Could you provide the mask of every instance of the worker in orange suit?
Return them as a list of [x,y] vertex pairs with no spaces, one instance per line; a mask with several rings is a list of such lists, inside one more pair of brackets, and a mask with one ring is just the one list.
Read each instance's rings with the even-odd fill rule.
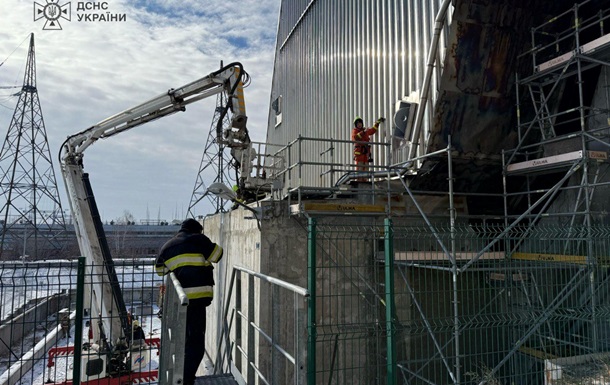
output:
[[[371,147],[368,143],[370,141],[370,137],[377,132],[380,124],[386,120],[382,117],[378,118],[372,127],[368,128],[364,127],[363,119],[359,116],[354,119],[354,126],[352,130],[352,141],[356,142],[354,145],[354,158],[356,165],[356,171],[366,171],[368,168],[368,163],[372,162]],[[358,181],[364,181],[363,179]]]

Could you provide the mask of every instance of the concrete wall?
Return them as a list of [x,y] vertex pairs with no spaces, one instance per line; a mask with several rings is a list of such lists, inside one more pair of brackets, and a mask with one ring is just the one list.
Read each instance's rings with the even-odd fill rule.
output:
[[[215,269],[214,275],[215,283],[215,296],[212,305],[208,308],[207,315],[206,338],[206,353],[214,363],[217,359],[217,351],[222,337],[221,334],[224,317],[225,298],[229,296],[229,285],[231,278],[232,269],[234,265],[245,267],[260,272],[261,258],[261,233],[257,228],[256,221],[252,219],[245,219],[253,214],[248,211],[240,208],[228,213],[221,213],[211,217],[207,217],[204,221],[204,232],[210,239],[223,247],[224,251],[223,257]],[[257,297],[256,303],[260,302]]]
[[[215,298],[212,306],[208,307],[206,350],[213,362],[217,359],[216,352],[221,340],[220,330],[222,325],[225,298],[229,295],[228,290],[232,267],[236,265],[306,288],[307,284],[307,219],[303,217],[287,216],[287,202],[276,202],[274,206],[268,207],[259,232],[253,220],[243,219],[251,213],[241,209],[207,218],[204,224],[204,233],[225,248],[225,253],[221,262],[215,269]],[[320,241],[318,249],[318,262],[325,265],[326,269],[320,269],[317,279],[318,285],[338,299],[350,294],[359,304],[357,314],[341,312],[324,321],[329,325],[349,324],[356,322],[375,322],[376,311],[367,308],[359,293],[354,294],[354,284],[350,280],[356,274],[343,275],[336,271],[334,275],[328,272],[336,267],[330,266],[329,257],[335,258],[343,264],[345,255],[358,268],[363,277],[356,285],[362,290],[367,291],[364,281],[375,282],[374,272],[371,266],[374,261],[374,244],[370,234],[360,237],[356,234],[344,240]],[[295,306],[303,312],[307,309],[305,302],[295,303],[294,295],[283,295],[272,299],[269,286],[256,282],[254,295],[253,321],[267,333],[272,333],[273,326],[280,325],[275,336],[291,354],[296,354],[295,343]],[[282,365],[277,362],[271,371],[271,349],[265,340],[257,337],[253,343],[257,365],[263,373],[273,373],[280,378],[280,383],[291,383],[296,370],[290,365]],[[366,226],[383,224],[383,218],[362,217],[328,216],[317,220],[320,225],[341,225]],[[367,350],[369,346],[353,347],[356,351],[360,351],[362,355],[350,357],[351,363],[358,361],[359,366],[366,367],[366,360],[376,356]],[[247,316],[248,283],[246,277],[242,277],[241,288],[242,310]],[[322,344],[317,348],[321,352],[318,364],[320,368],[328,365],[327,359],[333,349]],[[337,305],[329,302],[327,298],[316,301],[321,314],[328,313],[329,306]],[[247,375],[246,361],[238,358],[235,363],[242,374]],[[246,332],[247,324],[242,321],[242,346],[247,350]],[[230,320],[231,313],[228,318],[232,325],[231,340],[235,339],[236,319]],[[281,310],[281,317],[273,316],[274,307]],[[305,368],[298,368],[296,375],[304,374]],[[370,344],[370,340],[362,340],[362,344]],[[231,308],[236,305],[232,299]]]
[[67,294],[56,294],[38,302],[31,308],[27,310],[10,321],[0,326],[0,339],[5,342],[0,345],[0,356],[9,353],[7,345],[11,346],[15,343],[21,340],[24,336],[30,332],[39,324],[45,321],[51,314],[55,314],[61,309],[69,306],[70,296]]
[[[221,340],[220,332],[224,318],[224,305],[229,289],[232,267],[239,266],[303,287],[307,287],[307,220],[286,216],[287,209],[286,202],[267,207],[265,217],[261,224],[261,231],[257,230],[256,221],[244,217],[250,217],[251,213],[243,209],[239,209],[207,218],[204,223],[204,232],[211,240],[220,244],[224,249],[223,259],[215,268],[215,298],[207,313],[206,352],[214,362],[217,358],[216,352]],[[286,310],[282,312],[282,326],[276,329],[282,334],[276,337],[292,346],[294,338],[294,313],[295,301],[293,295],[283,295],[278,299],[271,301],[269,286],[260,284],[257,280],[255,285],[253,313],[254,317],[253,321],[267,332],[271,334],[271,316],[273,307]],[[255,356],[259,366],[269,374],[270,352],[264,339],[256,337],[254,341]],[[247,316],[248,281],[247,277],[242,276],[241,288],[243,301],[242,310]],[[247,375],[247,361],[238,357],[236,364],[242,374]],[[242,323],[242,346],[247,350],[246,331],[247,326],[245,320]],[[281,370],[287,373],[276,374],[285,378],[294,374],[293,368],[287,367]],[[234,315],[231,337],[232,341],[236,338],[235,331],[237,320]],[[235,307],[234,292],[232,296],[231,308]],[[303,301],[300,308],[305,309]]]

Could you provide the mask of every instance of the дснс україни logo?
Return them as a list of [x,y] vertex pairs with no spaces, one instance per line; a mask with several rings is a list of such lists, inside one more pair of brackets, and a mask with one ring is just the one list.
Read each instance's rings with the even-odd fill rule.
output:
[[59,22],[60,17],[70,22],[71,14],[71,4],[69,2],[59,6],[59,0],[46,0],[46,4],[40,4],[36,2],[34,4],[34,22],[44,17],[46,20],[42,30],[62,30],[61,26]]

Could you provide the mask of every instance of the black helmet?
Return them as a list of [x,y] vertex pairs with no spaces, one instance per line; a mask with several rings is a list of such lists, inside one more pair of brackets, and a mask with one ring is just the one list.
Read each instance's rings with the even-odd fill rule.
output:
[[356,116],[353,122],[354,126],[356,126],[358,122],[364,123],[363,122],[363,120],[360,116]]
[[180,230],[181,232],[194,233],[201,233],[203,229],[202,225],[196,220],[191,218],[189,218],[182,222],[181,228]]

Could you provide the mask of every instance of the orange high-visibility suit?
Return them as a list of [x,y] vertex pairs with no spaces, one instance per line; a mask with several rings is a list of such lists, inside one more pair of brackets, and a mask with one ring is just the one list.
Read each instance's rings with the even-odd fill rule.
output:
[[366,143],[355,143],[354,148],[354,159],[357,166],[356,171],[363,171],[367,169],[366,165],[369,163],[370,149],[370,137],[376,133],[378,129],[380,121],[376,121],[372,128],[363,128],[362,120],[357,118],[354,122],[355,126],[352,131],[352,140],[356,142],[368,142]]

